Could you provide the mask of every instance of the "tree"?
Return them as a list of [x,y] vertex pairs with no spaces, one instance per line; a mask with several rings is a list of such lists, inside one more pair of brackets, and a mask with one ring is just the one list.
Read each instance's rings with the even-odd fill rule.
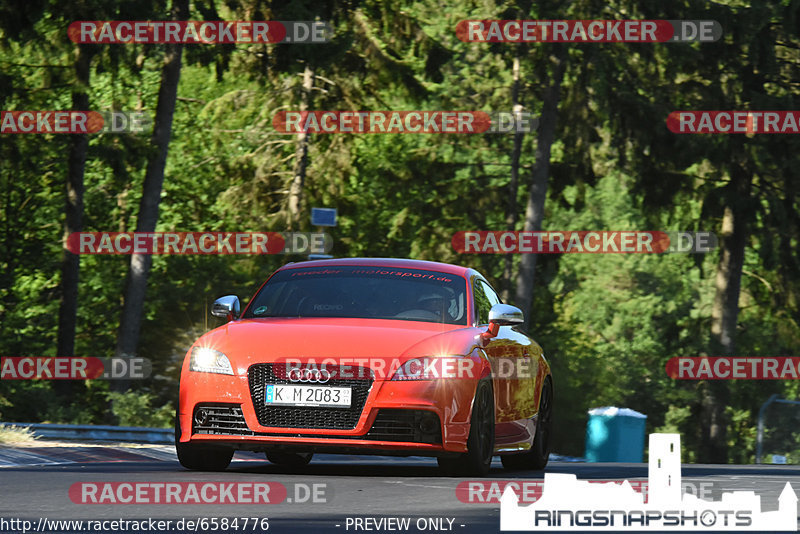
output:
[[[56,356],[70,357],[75,355],[74,347],[78,301],[78,292],[80,257],[65,248],[63,249],[61,292]],[[64,243],[69,235],[83,230],[84,176],[88,145],[88,134],[83,134],[72,135],[69,152],[65,202]],[[75,46],[76,61],[74,65],[76,80],[72,95],[72,109],[78,111],[89,110],[90,64],[91,58],[94,54],[92,45],[80,44]]]
[[[136,232],[154,232],[158,221],[160,200],[176,102],[181,69],[181,61],[183,46],[179,44],[169,44],[164,47],[166,51],[161,76],[161,81],[151,143],[153,151],[149,156],[137,221]],[[134,253],[131,257],[118,336],[116,351],[116,356],[129,357],[136,355],[148,277],[152,262],[152,255]],[[189,12],[188,0],[173,0],[173,20],[187,20]]]
[[[541,231],[544,216],[544,207],[550,170],[551,148],[555,138],[558,109],[561,98],[561,86],[566,66],[566,55],[562,46],[556,45],[551,59],[552,71],[550,82],[544,96],[536,147],[536,162],[529,179],[529,190],[524,223],[524,231]],[[525,328],[529,327],[537,254],[523,254],[520,264],[515,294],[515,301],[526,317]]]

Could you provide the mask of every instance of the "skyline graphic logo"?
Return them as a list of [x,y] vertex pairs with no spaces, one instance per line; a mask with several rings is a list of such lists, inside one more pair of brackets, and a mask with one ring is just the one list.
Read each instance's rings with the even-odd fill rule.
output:
[[533,504],[526,506],[519,505],[519,498],[511,487],[505,487],[500,504],[500,529],[519,531],[547,530],[552,531],[597,530],[611,531],[723,531],[735,530],[758,531],[797,531],[797,497],[790,483],[786,483],[778,499],[778,511],[761,512],[761,498],[751,491],[724,492],[721,501],[707,501],[690,494],[682,494],[680,444],[680,434],[650,434],[648,470],[649,501],[645,504],[642,494],[635,491],[629,482],[600,484],[578,479],[575,474],[545,473],[543,495]]

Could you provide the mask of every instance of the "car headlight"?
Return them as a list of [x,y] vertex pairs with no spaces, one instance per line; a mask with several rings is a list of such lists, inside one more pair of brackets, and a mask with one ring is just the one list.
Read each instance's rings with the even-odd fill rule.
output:
[[471,359],[453,355],[413,358],[403,363],[397,370],[391,380],[396,381],[423,380],[431,380],[453,378],[474,378],[476,367]]
[[190,363],[190,371],[203,372],[233,375],[233,370],[230,362],[226,355],[219,351],[206,347],[194,347],[191,354]]

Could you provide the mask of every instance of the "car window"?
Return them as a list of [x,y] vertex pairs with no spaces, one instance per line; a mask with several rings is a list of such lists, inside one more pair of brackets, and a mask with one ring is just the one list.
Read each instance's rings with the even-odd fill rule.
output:
[[276,272],[254,298],[244,314],[244,318],[277,317],[337,317],[394,319],[464,325],[468,323],[466,315],[466,281],[463,277],[435,271],[401,268],[346,266],[324,268],[314,267],[288,269]]
[[495,291],[487,284],[482,280],[476,278],[473,287],[473,293],[475,305],[477,324],[488,324],[489,311],[493,305],[501,302]]

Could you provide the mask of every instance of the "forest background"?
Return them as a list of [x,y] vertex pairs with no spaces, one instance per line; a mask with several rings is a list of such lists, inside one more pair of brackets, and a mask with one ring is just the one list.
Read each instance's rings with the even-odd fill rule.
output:
[[[238,0],[110,1],[10,0],[0,4],[0,110],[119,110],[147,112],[157,126],[152,134],[0,135],[0,356],[142,356],[154,362],[153,377],[120,385],[107,382],[0,381],[0,419],[8,421],[172,426],[181,360],[194,338],[220,323],[206,312],[215,298],[230,293],[247,299],[273,269],[300,256],[75,256],[64,249],[64,236],[73,231],[310,231],[310,207],[336,207],[340,223],[331,229],[336,257],[404,257],[458,263],[482,271],[509,302],[526,310],[528,332],[544,347],[555,377],[556,453],[581,456],[588,408],[621,405],[647,414],[647,430],[681,432],[686,461],[751,463],[754,459],[757,409],[772,394],[798,399],[798,381],[676,381],[665,375],[666,360],[681,356],[795,356],[800,354],[799,143],[797,135],[677,135],[666,129],[666,117],[674,110],[795,110],[800,89],[800,2],[689,1],[657,3],[624,0],[544,2],[335,0],[330,2]],[[457,230],[708,230],[720,236],[720,248],[708,254],[459,255],[450,244]],[[624,44],[466,43],[456,38],[455,25],[464,19],[686,19],[719,21],[724,36],[715,43]],[[334,30],[328,44],[76,45],[65,30],[75,20],[172,20],[325,20]],[[271,125],[278,110],[524,110],[539,118],[538,130],[526,134],[435,135],[280,134]],[[791,463],[800,463],[800,410],[773,406],[768,413],[766,452],[787,455]]]

